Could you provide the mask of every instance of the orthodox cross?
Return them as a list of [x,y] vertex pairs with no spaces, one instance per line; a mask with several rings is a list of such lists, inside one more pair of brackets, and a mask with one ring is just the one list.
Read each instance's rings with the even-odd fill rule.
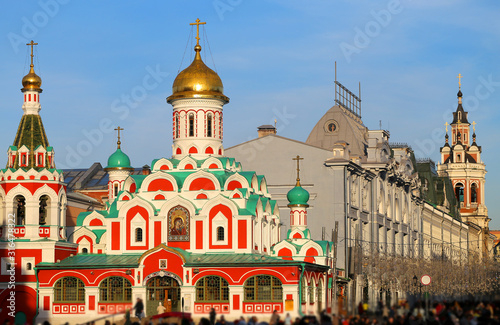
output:
[[120,131],[121,131],[125,130],[119,126],[115,129],[113,130],[116,130],[118,133],[118,138],[117,145],[117,149],[121,149],[120,133]]
[[199,32],[199,25],[203,25],[207,23],[205,22],[200,22],[200,20],[201,19],[197,18],[195,23],[190,23],[190,25],[196,25],[197,27],[197,34],[196,38],[197,42],[197,45],[199,45],[199,39],[200,41]]
[[300,160],[302,160],[305,158],[301,158],[298,154],[295,158],[292,158],[292,160],[296,160],[297,162],[297,177],[296,182],[297,180],[296,186],[300,186],[300,179],[299,175],[300,171]]
[[463,78],[463,76],[459,73],[457,77],[459,80],[459,90],[461,87],[461,78]]
[[474,121],[472,122],[473,128],[473,132],[475,132],[475,125],[478,124]]
[[31,46],[31,66],[33,66],[33,56],[34,58],[33,51],[33,47],[34,45],[38,45],[38,43],[34,43],[32,39],[31,42],[26,44],[26,45]]
[[448,131],[448,129],[449,123],[447,122],[444,124],[446,129],[446,134]]

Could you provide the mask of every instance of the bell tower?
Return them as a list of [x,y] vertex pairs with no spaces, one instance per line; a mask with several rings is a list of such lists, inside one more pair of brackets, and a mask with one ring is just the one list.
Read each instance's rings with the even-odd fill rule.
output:
[[197,26],[196,46],[194,47],[195,57],[191,65],[179,73],[174,81],[172,89],[172,95],[167,98],[167,102],[173,106],[173,158],[180,159],[188,155],[196,159],[204,159],[210,156],[223,156],[222,142],[223,136],[223,106],[230,101],[223,93],[223,84],[217,73],[205,65],[200,54],[202,48],[199,43],[199,26],[206,24],[197,19],[195,23],[190,23]]
[[[463,75],[459,74],[459,78],[458,105],[456,110],[453,114],[453,119],[451,124],[445,123],[446,131],[445,142],[444,146],[440,149],[441,155],[441,163],[437,165],[438,175],[448,177],[452,182],[462,221],[474,224],[482,229],[483,253],[488,250],[486,237],[489,233],[489,221],[487,208],[484,201],[485,195],[485,178],[486,172],[485,165],[481,159],[481,147],[476,144],[476,123],[472,121],[472,144],[470,140],[471,123],[468,120],[468,112],[465,111],[462,105],[461,79]],[[449,140],[448,131],[448,126],[451,126],[451,141]]]

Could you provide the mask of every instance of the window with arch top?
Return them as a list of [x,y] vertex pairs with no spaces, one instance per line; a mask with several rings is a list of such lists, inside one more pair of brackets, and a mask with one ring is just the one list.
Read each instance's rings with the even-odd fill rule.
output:
[[142,228],[136,228],[135,231],[135,242],[142,242],[143,240],[143,232]]
[[189,136],[192,137],[194,136],[194,114],[190,113],[192,114],[189,114]]
[[225,232],[224,227],[220,226],[218,226],[216,231],[217,235],[217,241],[224,241],[225,239]]
[[471,202],[473,203],[477,203],[477,184],[475,183],[474,182],[471,186]]
[[207,137],[212,137],[212,115],[210,112],[207,116]]
[[179,118],[178,114],[175,114],[175,138],[179,138],[180,132]]
[[103,280],[99,286],[100,302],[132,302],[132,295],[131,282],[127,279],[117,276],[111,276]]
[[245,281],[244,288],[244,297],[245,301],[257,301],[278,302],[282,301],[283,294],[283,290],[281,281],[276,277],[268,275],[258,275],[249,278]]
[[213,302],[215,301],[220,302],[229,302],[229,291],[228,282],[223,278],[219,276],[206,276],[196,281],[196,302]]
[[54,286],[54,303],[72,302],[73,303],[85,303],[85,286],[82,280],[76,277],[63,277],[56,282]]
[[16,210],[16,225],[25,225],[25,209],[26,201],[23,195],[17,195],[14,199],[14,203]]

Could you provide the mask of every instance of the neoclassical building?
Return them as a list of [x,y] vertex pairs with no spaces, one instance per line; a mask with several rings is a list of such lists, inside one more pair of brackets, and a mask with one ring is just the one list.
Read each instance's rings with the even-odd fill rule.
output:
[[[450,147],[447,135],[445,146],[441,149],[442,161],[437,168],[431,159],[416,159],[410,146],[404,143],[389,143],[390,133],[383,130],[370,130],[364,126],[361,116],[361,100],[336,80],[335,105],[328,110],[314,127],[305,142],[279,136],[273,126],[259,126],[259,137],[227,149],[226,152],[251,168],[267,175],[267,185],[282,212],[286,210],[285,190],[293,183],[289,173],[281,168],[293,154],[304,156],[303,173],[308,182],[303,185],[311,194],[310,211],[320,222],[309,225],[313,238],[328,238],[335,241],[338,247],[337,260],[338,274],[347,281],[337,281],[338,303],[335,308],[340,312],[353,312],[360,301],[368,302],[373,309],[379,300],[395,303],[406,296],[405,292],[369,281],[370,265],[375,263],[372,256],[421,258],[464,258],[470,254],[491,252],[493,237],[488,232],[486,210],[484,203],[484,164],[480,159],[480,148],[476,145],[474,133],[472,145],[468,141],[469,128],[467,113],[463,111],[460,91],[458,111],[453,114],[452,131],[454,139]],[[339,230],[336,242],[330,234],[336,223]],[[462,143],[457,142],[457,134],[461,134]]]

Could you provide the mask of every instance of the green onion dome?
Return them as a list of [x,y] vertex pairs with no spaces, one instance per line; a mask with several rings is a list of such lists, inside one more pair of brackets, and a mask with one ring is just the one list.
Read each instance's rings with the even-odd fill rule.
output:
[[310,196],[308,191],[304,189],[299,185],[296,186],[287,193],[287,198],[289,202],[289,206],[294,205],[304,206],[308,207],[308,201]]
[[118,148],[108,159],[108,166],[104,169],[133,169],[131,166],[129,157]]

